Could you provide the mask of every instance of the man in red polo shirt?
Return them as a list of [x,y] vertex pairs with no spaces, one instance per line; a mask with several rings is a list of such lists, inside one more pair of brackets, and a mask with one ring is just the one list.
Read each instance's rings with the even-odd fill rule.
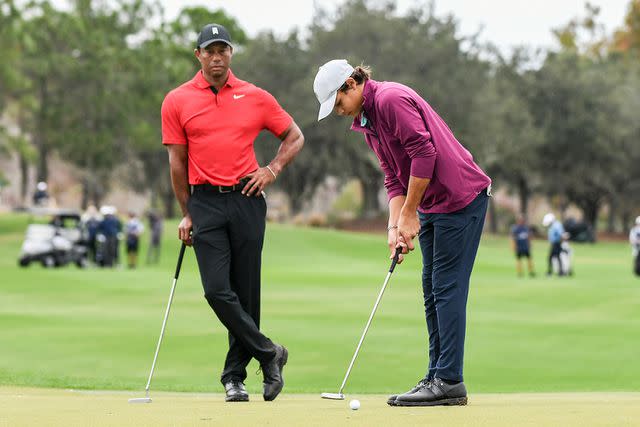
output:
[[[246,368],[252,357],[260,362],[264,378],[263,398],[268,401],[276,398],[283,386],[282,371],[289,355],[285,347],[274,343],[259,330],[261,257],[265,227],[266,205],[262,191],[274,182],[285,166],[297,155],[304,143],[303,135],[291,117],[268,92],[235,77],[229,68],[233,49],[228,31],[222,25],[210,24],[204,27],[198,37],[195,55],[202,67],[192,79],[167,94],[162,105],[162,139],[168,150],[173,189],[184,216],[179,225],[179,238],[195,250],[206,300],[229,332],[229,347],[221,380],[226,392],[226,401],[249,401],[243,382],[247,377]],[[256,159],[253,145],[256,137],[262,129],[267,129],[282,140],[278,153],[268,165],[260,167]]]

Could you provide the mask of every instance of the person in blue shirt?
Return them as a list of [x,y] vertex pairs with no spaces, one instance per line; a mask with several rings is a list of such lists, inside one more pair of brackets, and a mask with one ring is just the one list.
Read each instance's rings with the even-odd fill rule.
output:
[[561,222],[557,219],[553,213],[547,213],[543,219],[543,226],[548,228],[548,240],[550,244],[550,251],[548,261],[548,265],[547,276],[552,276],[552,271],[553,260],[555,259],[558,265],[558,275],[563,277],[565,270],[562,264],[562,260],[560,255],[562,251],[562,245],[564,230]]
[[517,219],[516,224],[512,226],[511,231],[512,243],[512,247],[515,253],[516,259],[516,269],[518,276],[523,277],[523,270],[521,260],[523,257],[527,258],[528,264],[527,262],[529,276],[534,277],[535,275],[530,247],[531,247],[530,240],[531,231],[525,220],[524,215],[519,215]]
[[98,233],[103,235],[105,240],[102,252],[102,257],[100,261],[100,265],[110,267],[117,266],[119,259],[119,249],[118,251],[119,235],[122,230],[122,224],[118,217],[116,208],[112,206],[104,206],[100,209],[100,213],[104,216],[98,227]]
[[88,256],[91,262],[96,263],[96,238],[100,224],[102,219],[94,205],[90,205],[82,216],[81,220],[85,231],[88,248]]

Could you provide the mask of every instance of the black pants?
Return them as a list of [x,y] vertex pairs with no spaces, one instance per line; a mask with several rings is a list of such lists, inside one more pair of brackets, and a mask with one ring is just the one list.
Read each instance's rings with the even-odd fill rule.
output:
[[564,275],[564,269],[562,264],[562,260],[560,256],[562,249],[560,242],[556,242],[551,244],[548,260],[548,274],[551,275],[553,271],[553,267],[552,266],[554,258],[557,259],[558,267],[558,275]]
[[263,197],[248,197],[238,192],[218,193],[201,186],[195,186],[194,191],[189,200],[188,209],[193,221],[193,244],[199,267],[205,298],[221,322],[229,332],[229,348],[221,378],[223,384],[229,381],[244,381],[247,375],[246,368],[252,357],[262,363],[270,361],[276,355],[274,343],[259,331],[260,312],[260,292],[261,258],[265,228],[266,203]]

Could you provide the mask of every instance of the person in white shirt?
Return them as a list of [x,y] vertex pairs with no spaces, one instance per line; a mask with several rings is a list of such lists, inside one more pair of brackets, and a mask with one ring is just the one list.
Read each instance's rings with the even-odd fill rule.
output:
[[139,248],[139,240],[145,228],[134,212],[129,212],[129,219],[125,226],[126,234],[126,246],[128,258],[128,268],[135,268],[137,263],[137,259]]

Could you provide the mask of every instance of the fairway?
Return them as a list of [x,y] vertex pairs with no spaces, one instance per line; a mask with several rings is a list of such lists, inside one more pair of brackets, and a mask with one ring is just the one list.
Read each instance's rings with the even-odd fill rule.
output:
[[[19,421],[29,414],[10,402],[33,401],[50,408],[69,405],[68,417],[73,417],[74,400],[90,409],[86,416],[96,425],[111,410],[114,419],[131,420],[132,425],[153,425],[154,416],[195,425],[235,410],[250,415],[284,416],[294,424],[305,414],[306,403],[320,412],[309,411],[310,423],[321,423],[323,416],[356,423],[387,416],[406,417],[403,424],[410,425],[417,411],[387,408],[383,394],[406,390],[422,376],[427,363],[425,330],[421,304],[419,257],[416,252],[396,269],[345,391],[364,402],[357,414],[348,410],[348,402],[323,402],[316,398],[321,391],[336,392],[389,266],[384,236],[268,224],[263,262],[262,329],[291,350],[283,396],[270,406],[261,401],[261,379],[254,361],[248,369],[247,387],[253,401],[243,410],[222,405],[220,395],[167,395],[158,392],[220,393],[219,376],[227,346],[227,334],[204,301],[193,252],[187,252],[152,387],[152,395],[157,398],[152,407],[131,408],[124,405],[129,397],[141,396],[144,389],[172,280],[179,244],[174,238],[175,223],[167,223],[161,265],[131,270],[81,270],[71,267],[49,271],[37,266],[21,270],[16,263],[27,217],[0,217],[0,265],[3,275],[0,288],[0,384],[8,415]],[[487,418],[486,425],[513,425],[511,415],[537,413],[541,422],[565,426],[561,416],[570,416],[573,424],[592,414],[608,414],[621,404],[615,419],[603,420],[604,425],[625,425],[634,405],[639,408],[640,374],[638,335],[640,328],[640,281],[631,275],[628,245],[606,242],[593,245],[574,245],[576,277],[564,279],[543,277],[546,242],[534,241],[534,254],[539,275],[533,279],[516,277],[507,238],[484,235],[471,283],[467,330],[465,378],[472,399],[468,409],[436,409],[460,416],[458,425]],[[15,387],[131,391],[123,394],[48,391]],[[555,396],[504,393],[569,393]],[[425,421],[441,421],[433,410]]]

